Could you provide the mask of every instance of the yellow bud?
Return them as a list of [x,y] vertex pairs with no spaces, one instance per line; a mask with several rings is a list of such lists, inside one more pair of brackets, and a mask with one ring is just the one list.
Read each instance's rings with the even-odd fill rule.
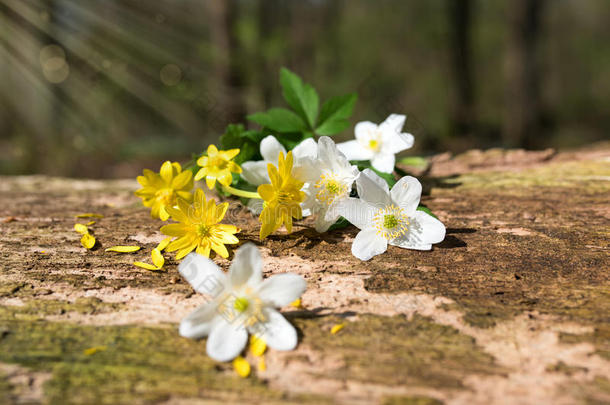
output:
[[87,234],[89,231],[86,225],[78,223],[77,222],[74,226],[74,230],[79,233],[85,235],[83,234]]
[[140,250],[140,246],[113,246],[104,250],[107,252],[130,253]]
[[337,333],[345,327],[345,323],[340,323],[342,324],[336,324],[331,328],[330,332],[331,334],[335,334]]
[[235,370],[240,377],[245,378],[249,376],[251,369],[250,364],[241,356],[237,356],[233,361],[233,366]]
[[81,239],[81,243],[84,247],[88,249],[92,249],[96,243],[96,239],[91,234],[87,233],[84,233]]
[[264,353],[266,349],[266,343],[262,338],[255,336],[257,335],[252,335],[250,341],[250,350],[253,355],[257,357],[261,357]]

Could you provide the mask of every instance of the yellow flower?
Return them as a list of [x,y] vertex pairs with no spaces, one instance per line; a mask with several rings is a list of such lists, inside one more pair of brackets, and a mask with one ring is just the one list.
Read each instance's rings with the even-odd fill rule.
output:
[[304,200],[306,196],[301,190],[304,184],[292,176],[293,157],[290,151],[284,159],[284,153],[280,152],[278,160],[279,171],[272,163],[268,163],[268,173],[272,184],[263,184],[258,187],[258,192],[264,201],[264,207],[259,217],[262,224],[260,232],[261,241],[284,224],[289,234],[292,230],[292,218],[298,219],[302,219],[302,213],[300,205]]
[[225,244],[238,244],[238,239],[233,235],[240,230],[234,225],[223,224],[219,223],[224,217],[229,205],[228,203],[217,204],[213,199],[206,200],[204,192],[200,189],[195,189],[193,205],[189,205],[186,201],[178,199],[178,209],[169,207],[167,209],[172,219],[180,223],[165,225],[160,229],[163,234],[177,238],[166,247],[167,252],[178,251],[175,259],[179,260],[195,249],[198,254],[209,257],[211,249],[224,258],[229,257]]
[[137,179],[142,188],[136,191],[135,195],[142,198],[144,206],[148,207],[152,207],[150,215],[154,218],[159,218],[164,221],[168,219],[169,215],[166,208],[175,206],[179,198],[183,199],[189,202],[193,200],[191,191],[193,186],[192,172],[189,170],[183,171],[179,163],[167,161],[162,164],[159,174],[147,169],[143,170],[143,176],[138,176]]
[[218,150],[215,145],[209,145],[207,152],[207,156],[203,156],[197,160],[197,164],[202,167],[197,173],[194,180],[199,180],[205,177],[208,188],[213,189],[217,179],[223,186],[230,186],[232,182],[232,173],[241,173],[242,169],[239,165],[232,161],[239,153],[240,149],[231,149],[226,151]]

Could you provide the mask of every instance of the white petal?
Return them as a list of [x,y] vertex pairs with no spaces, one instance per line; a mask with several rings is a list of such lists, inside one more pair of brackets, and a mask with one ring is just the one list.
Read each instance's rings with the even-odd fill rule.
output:
[[305,183],[317,182],[321,174],[321,169],[318,163],[317,159],[309,157],[302,157],[294,166],[292,170],[292,175],[299,180]]
[[270,183],[267,169],[268,161],[246,161],[241,166],[243,170],[240,176],[249,183],[257,186],[262,184],[266,184]]
[[389,154],[396,154],[404,150],[408,149],[412,147],[414,143],[414,138],[412,134],[408,133],[397,133],[393,134],[390,134],[383,140],[382,147],[384,151]]
[[312,138],[307,138],[300,143],[294,147],[292,151],[295,162],[296,162],[300,159],[307,157],[315,158],[317,151],[317,145],[316,141]]
[[365,169],[360,175],[356,181],[358,194],[362,200],[376,207],[381,208],[391,203],[388,184],[379,176],[373,171],[369,169]]
[[218,317],[212,328],[206,343],[207,354],[214,360],[223,362],[231,360],[240,354],[244,348],[248,338],[248,334],[246,328],[240,324],[230,324],[223,317]]
[[416,210],[419,204],[422,191],[422,185],[417,179],[411,176],[404,176],[392,188],[390,193],[393,202],[404,210],[405,210],[407,215],[411,216]]
[[334,213],[329,210],[324,209],[318,212],[315,223],[315,228],[317,232],[321,233],[325,232],[336,222],[340,215]]
[[201,306],[192,312],[180,322],[179,334],[184,337],[193,339],[197,339],[208,336],[214,324],[214,318],[218,313],[216,303],[212,301]]
[[366,261],[375,256],[385,252],[387,249],[387,240],[377,234],[377,230],[374,228],[368,228],[359,232],[353,242],[352,247],[352,254],[361,260]]
[[262,140],[260,144],[260,152],[264,160],[271,162],[277,165],[279,154],[281,152],[286,154],[286,151],[282,144],[272,135],[269,135]]
[[266,322],[259,322],[250,328],[250,332],[256,335],[264,340],[268,346],[275,350],[282,350],[280,351],[293,350],[297,344],[297,334],[295,328],[277,311],[271,308],[267,308],[263,311],[266,318]]
[[372,151],[362,146],[360,142],[356,140],[349,141],[337,144],[337,147],[340,152],[345,155],[348,160],[367,160],[371,159],[374,155]]
[[331,167],[333,162],[337,160],[339,153],[337,147],[330,137],[326,136],[321,136],[318,142],[317,154],[317,158],[323,162],[327,167]]
[[336,213],[345,218],[352,224],[361,229],[365,229],[372,226],[372,218],[377,209],[360,199],[356,198],[346,198],[337,204],[335,210]]
[[395,163],[395,158],[394,154],[378,153],[380,154],[375,155],[371,161],[371,165],[376,169],[381,172],[388,173],[392,173],[394,169]]
[[442,242],[444,240],[446,231],[444,224],[437,219],[426,213],[422,211],[416,211],[413,218],[419,223],[422,229],[421,232],[421,237],[422,241],[426,244],[433,244]]
[[263,281],[258,290],[258,295],[261,300],[269,305],[277,307],[282,307],[287,305],[299,298],[305,290],[307,286],[306,281],[299,275],[291,273],[285,273],[281,274],[275,275]]
[[354,130],[356,139],[364,144],[368,144],[368,141],[375,135],[378,130],[378,125],[369,121],[364,121],[356,124]]
[[410,219],[411,223],[409,227],[409,232],[403,236],[389,242],[393,245],[404,248],[420,250],[430,250],[432,244],[441,242],[445,236],[445,226],[438,220],[422,211],[416,211]]
[[261,255],[257,247],[251,243],[247,243],[243,245],[236,251],[235,256],[229,270],[229,278],[234,289],[245,284],[252,286],[258,285],[262,280],[262,270],[263,264]]
[[400,133],[403,127],[406,120],[406,116],[399,114],[390,114],[386,119],[386,120],[379,125],[379,129],[384,133]]
[[197,292],[216,297],[225,290],[228,283],[227,277],[213,261],[196,253],[189,253],[180,264],[178,270],[181,275],[186,279]]

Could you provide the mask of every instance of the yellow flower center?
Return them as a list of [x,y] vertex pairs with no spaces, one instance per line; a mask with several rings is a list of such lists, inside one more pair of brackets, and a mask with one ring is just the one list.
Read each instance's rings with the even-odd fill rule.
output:
[[369,140],[368,145],[369,149],[374,150],[378,150],[380,145],[380,142],[377,140]]
[[170,205],[172,201],[174,196],[174,192],[173,189],[169,188],[162,188],[164,189],[159,189],[155,194],[156,200],[164,204],[165,205]]
[[249,303],[248,299],[243,297],[238,297],[234,302],[234,309],[241,313],[245,312],[248,308],[249,307]]
[[226,160],[218,156],[215,157],[211,158],[210,158],[208,162],[208,166],[217,168],[219,170],[223,170],[227,168],[229,161]]
[[244,291],[240,291],[238,297],[232,293],[227,293],[219,299],[218,310],[219,314],[231,323],[235,322],[248,327],[252,326],[260,322],[265,322],[267,319],[262,310],[264,306],[262,301],[256,295],[252,295],[253,291],[249,286]]
[[373,217],[374,226],[377,230],[377,234],[389,240],[402,236],[408,232],[410,223],[409,218],[404,212],[403,209],[392,204],[391,205],[379,210]]
[[345,194],[349,191],[347,185],[341,182],[331,173],[323,173],[319,181],[315,183],[315,186],[318,191],[316,195],[317,200],[326,204],[329,205],[338,197]]
[[384,227],[388,229],[392,229],[396,227],[398,224],[399,223],[397,218],[393,214],[389,214],[384,216]]
[[277,199],[280,204],[286,204],[291,202],[294,200],[293,193],[289,191],[284,190],[280,190],[277,194]]
[[201,224],[197,225],[197,232],[198,236],[202,238],[209,237],[211,232],[210,232],[212,227],[204,224]]

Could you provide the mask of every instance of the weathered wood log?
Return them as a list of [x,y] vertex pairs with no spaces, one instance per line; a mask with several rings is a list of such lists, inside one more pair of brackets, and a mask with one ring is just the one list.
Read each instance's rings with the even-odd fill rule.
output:
[[[352,227],[317,235],[306,221],[290,235],[281,233],[259,243],[257,220],[236,201],[226,218],[243,229],[239,239],[255,241],[265,254],[265,275],[288,271],[301,273],[309,283],[300,308],[285,308],[284,313],[299,330],[300,346],[293,352],[266,351],[266,370],[256,370],[257,359],[248,354],[254,374],[245,380],[237,377],[230,364],[217,364],[205,355],[205,341],[190,341],[177,335],[177,322],[205,300],[180,278],[172,255],[166,253],[165,271],[152,272],[132,266],[134,260],[149,261],[151,249],[164,237],[157,232],[162,223],[153,219],[132,192],[138,187],[134,180],[101,181],[39,177],[0,177],[0,403],[175,403],[242,402],[431,404],[436,403],[602,403],[610,401],[610,304],[609,262],[610,219],[610,145],[572,152],[472,151],[456,157],[436,156],[430,169],[418,174],[425,187],[423,202],[448,226],[446,240],[427,253],[390,247],[387,253],[364,263],[350,255],[350,244],[357,231]],[[90,221],[74,217],[87,211],[105,215],[90,226],[99,244],[91,251],[82,248],[73,225]],[[134,244],[144,247],[139,253],[123,254],[104,252],[108,246]],[[346,323],[341,332],[330,334],[332,325]],[[225,269],[230,261],[215,259]]]

